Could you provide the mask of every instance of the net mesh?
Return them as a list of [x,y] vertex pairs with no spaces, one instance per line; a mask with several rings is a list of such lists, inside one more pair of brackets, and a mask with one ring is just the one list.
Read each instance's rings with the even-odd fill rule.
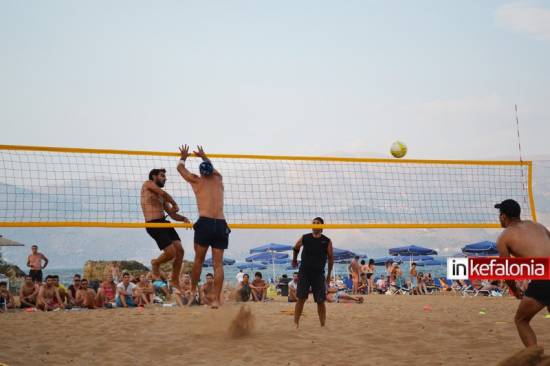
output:
[[[309,225],[313,217],[322,216],[327,224],[341,224],[350,227],[433,227],[437,226],[494,227],[497,222],[494,204],[508,198],[516,199],[522,206],[524,216],[534,217],[530,192],[530,163],[500,162],[464,162],[349,159],[272,157],[240,157],[211,155],[212,163],[223,176],[225,191],[225,215],[232,227],[256,226],[260,227]],[[152,168],[167,168],[167,181],[164,189],[172,195],[180,207],[180,213],[195,221],[197,217],[196,201],[190,186],[181,178],[176,169],[178,158],[177,154],[147,153],[138,155],[108,152],[101,153],[13,149],[0,147],[0,226],[43,226],[85,223],[89,226],[109,226],[113,224],[144,224],[140,203],[140,189]],[[189,170],[197,173],[200,159],[190,156],[187,165]]]

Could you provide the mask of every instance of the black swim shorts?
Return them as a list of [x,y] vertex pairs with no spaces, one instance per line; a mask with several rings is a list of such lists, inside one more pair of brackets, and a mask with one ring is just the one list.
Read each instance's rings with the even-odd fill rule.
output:
[[299,299],[307,299],[310,291],[313,293],[314,301],[319,304],[326,300],[326,280],[324,271],[316,271],[300,268],[298,276],[298,281],[296,294]]
[[[155,240],[160,250],[164,250],[167,247],[172,244],[173,241],[180,241],[180,238],[176,231],[172,226],[168,228],[146,228],[147,233]],[[162,219],[158,219],[154,220],[148,221],[148,223],[169,223],[169,221]]]
[[231,231],[228,226],[226,221],[223,219],[216,219],[204,217],[201,216],[195,223],[193,226],[195,232],[194,237],[194,242],[199,245],[206,247],[211,246],[212,248],[223,249],[227,249],[228,245],[229,235]]
[[532,280],[529,284],[527,289],[525,292],[525,296],[529,297],[534,299],[543,305],[550,306],[550,280]]
[[43,275],[42,270],[32,270],[32,268],[29,272],[29,276],[33,279],[31,280],[36,283],[36,282],[41,283],[43,279]]

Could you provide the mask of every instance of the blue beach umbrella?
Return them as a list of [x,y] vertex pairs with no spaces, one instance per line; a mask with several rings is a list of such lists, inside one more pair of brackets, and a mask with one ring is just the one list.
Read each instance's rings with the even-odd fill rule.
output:
[[[212,267],[213,265],[213,261],[212,257],[210,257],[205,260],[203,264],[203,267]],[[228,258],[223,258],[223,265],[231,265],[235,264],[236,261],[234,259]]]
[[401,256],[405,256],[428,255],[438,255],[437,251],[429,248],[422,247],[414,245],[409,245],[411,246],[407,246],[392,248],[389,249],[389,254],[393,256],[399,255]]
[[476,243],[470,244],[465,246],[461,249],[463,253],[469,256],[491,256],[498,255],[498,251],[496,247],[496,243],[489,241],[484,241]]
[[269,243],[258,247],[253,248],[250,250],[250,254],[258,253],[273,252],[281,252],[288,251],[292,250],[293,247],[285,244]]
[[268,268],[264,265],[260,263],[256,263],[252,262],[250,263],[243,263],[237,264],[237,268],[242,270],[246,269],[259,270],[264,270]]

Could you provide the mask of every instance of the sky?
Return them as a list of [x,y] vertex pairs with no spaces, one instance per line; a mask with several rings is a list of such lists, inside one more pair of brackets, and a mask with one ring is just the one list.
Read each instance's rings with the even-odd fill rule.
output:
[[71,1],[4,1],[0,2],[0,123],[2,144],[16,144],[175,151],[179,144],[204,145],[207,152],[300,155],[388,156],[391,143],[398,139],[408,144],[410,158],[490,159],[519,157],[513,104],[518,104],[523,158],[549,159],[550,113],[550,1],[470,1],[452,2],[430,1],[276,1],[116,1],[75,2]]

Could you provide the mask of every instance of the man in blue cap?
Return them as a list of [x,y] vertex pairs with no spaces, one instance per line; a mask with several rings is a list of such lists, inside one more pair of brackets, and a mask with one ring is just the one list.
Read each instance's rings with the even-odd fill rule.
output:
[[197,285],[199,281],[205,256],[209,247],[212,247],[212,253],[214,272],[214,293],[216,298],[211,303],[211,308],[218,308],[220,304],[220,298],[224,279],[223,264],[223,258],[224,250],[227,249],[230,230],[224,216],[224,188],[222,175],[214,168],[212,163],[206,155],[202,147],[198,146],[194,154],[203,160],[199,167],[200,177],[192,173],[186,168],[185,163],[190,154],[188,145],[184,145],[179,148],[180,152],[180,159],[177,169],[180,174],[191,186],[196,198],[199,216],[198,220],[193,226],[195,231],[194,240],[195,258],[191,274],[192,280],[191,296],[188,303],[192,304],[197,292]]

